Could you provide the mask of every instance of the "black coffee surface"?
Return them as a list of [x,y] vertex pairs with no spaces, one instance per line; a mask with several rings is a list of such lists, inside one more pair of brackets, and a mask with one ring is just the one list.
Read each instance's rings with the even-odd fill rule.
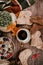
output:
[[27,32],[23,30],[21,30],[20,32],[19,30],[18,36],[20,40],[25,40],[27,37]]

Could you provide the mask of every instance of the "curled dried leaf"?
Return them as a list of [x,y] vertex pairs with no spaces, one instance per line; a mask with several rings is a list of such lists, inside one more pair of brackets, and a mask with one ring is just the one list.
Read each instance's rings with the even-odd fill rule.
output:
[[43,25],[43,18],[38,16],[33,16],[35,17],[31,17],[30,21],[31,19],[31,22],[36,23],[42,25]]
[[7,30],[13,31],[12,32],[13,34],[11,35],[15,36],[17,31],[18,31],[19,27],[18,29],[12,22],[7,28]]

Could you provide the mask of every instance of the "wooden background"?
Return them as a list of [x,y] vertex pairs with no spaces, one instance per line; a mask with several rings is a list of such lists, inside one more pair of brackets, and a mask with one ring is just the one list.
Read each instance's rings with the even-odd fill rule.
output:
[[33,16],[38,15],[38,16],[42,16],[43,18],[43,0],[34,0],[36,1],[35,4],[30,7],[29,7],[25,10],[31,10],[33,14]]

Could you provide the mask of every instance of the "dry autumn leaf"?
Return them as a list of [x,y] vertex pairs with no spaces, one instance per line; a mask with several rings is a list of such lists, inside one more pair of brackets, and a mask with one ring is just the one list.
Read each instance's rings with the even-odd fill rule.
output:
[[43,25],[43,18],[38,16],[33,16],[35,17],[31,17],[31,21],[32,23],[36,23],[42,25]]
[[8,30],[12,31],[12,35],[15,36],[17,31],[18,31],[19,27],[18,29],[12,22],[7,28],[7,30]]
[[32,28],[30,29],[30,33],[33,34],[40,29],[43,28],[43,26],[37,24],[33,24]]

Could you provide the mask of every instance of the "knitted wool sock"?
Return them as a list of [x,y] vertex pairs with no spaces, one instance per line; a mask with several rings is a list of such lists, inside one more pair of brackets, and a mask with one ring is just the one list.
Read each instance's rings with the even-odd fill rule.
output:
[[22,10],[34,4],[35,1],[33,0],[15,0],[18,4],[21,10]]
[[0,11],[2,9],[3,10],[7,10],[8,12],[12,12],[16,13],[28,7],[29,7],[35,3],[35,1],[33,0],[11,0],[9,1],[5,2],[7,1],[2,2],[4,1],[0,2],[1,3],[0,8],[1,6]]

